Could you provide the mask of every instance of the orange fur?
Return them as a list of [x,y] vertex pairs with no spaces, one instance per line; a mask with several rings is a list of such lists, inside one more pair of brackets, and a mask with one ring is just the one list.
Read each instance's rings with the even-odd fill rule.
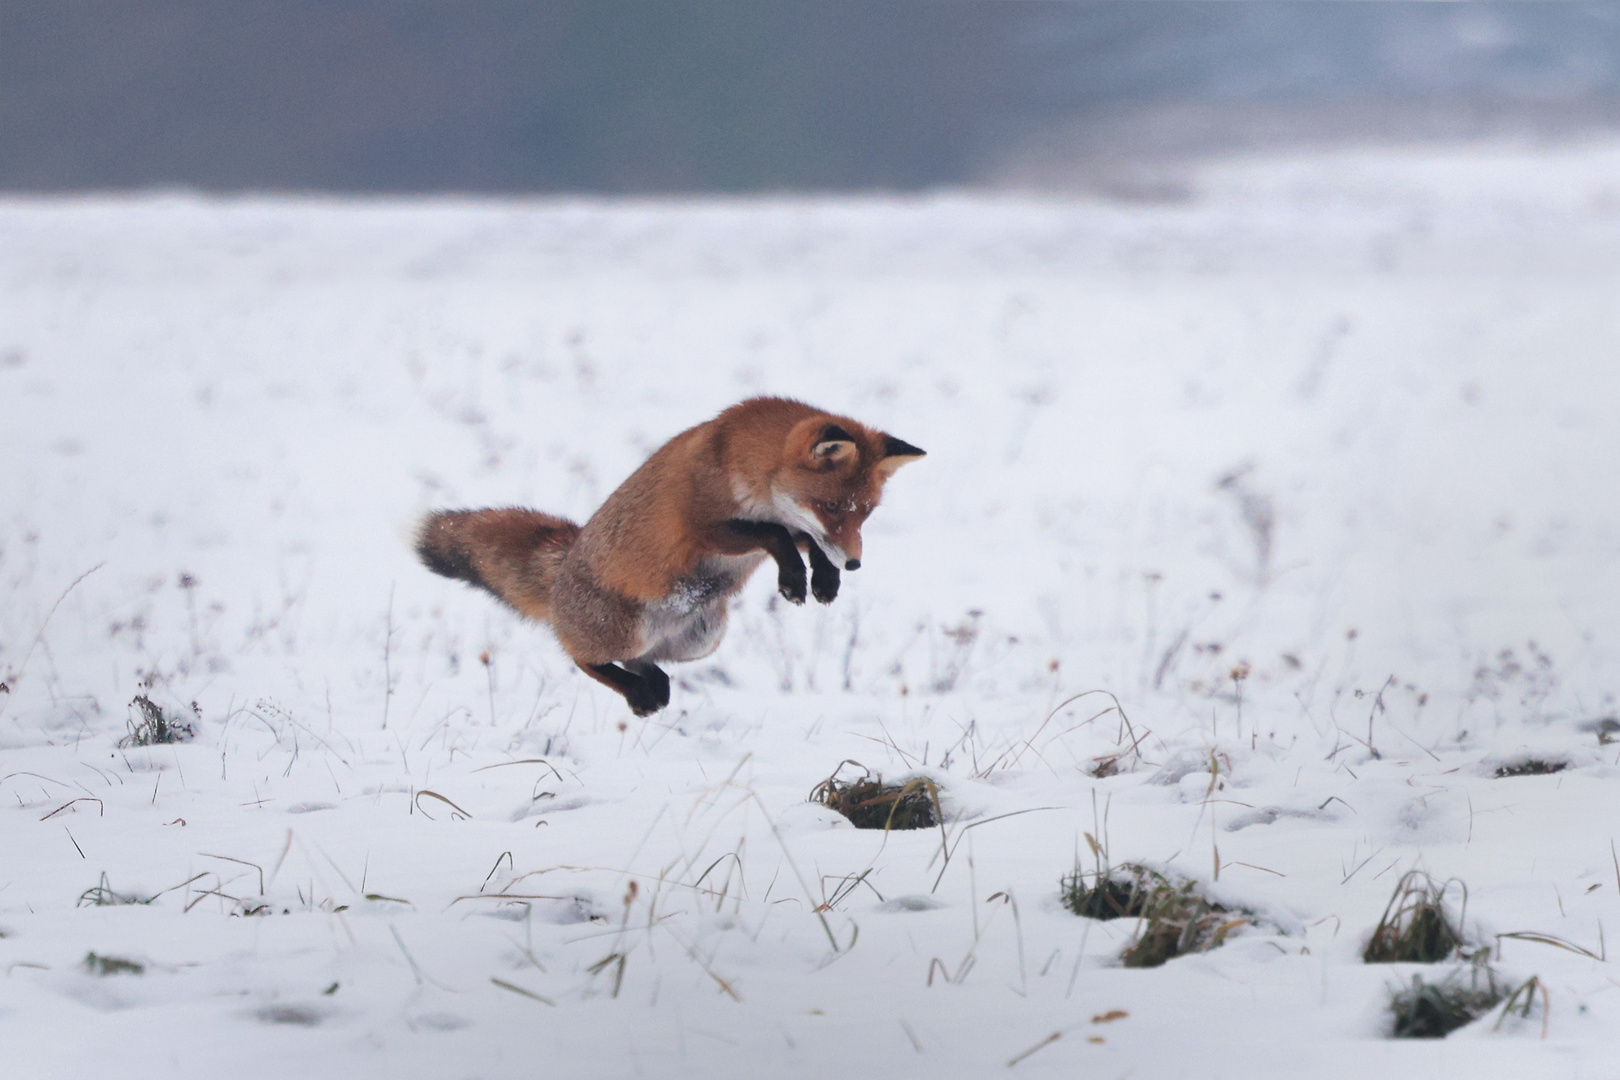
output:
[[[788,399],[756,397],[671,438],[620,485],[583,527],[529,510],[447,511],[428,516],[418,537],[418,552],[432,570],[486,588],[522,614],[551,625],[564,649],[594,677],[626,694],[636,712],[652,711],[656,693],[638,706],[633,680],[656,672],[667,701],[667,679],[653,666],[660,660],[695,659],[714,649],[724,628],[726,604],[768,553],[778,561],[780,587],[797,603],[804,599],[802,562],[793,596],[794,546],[811,553],[818,599],[827,602],[836,594],[838,570],[859,567],[861,524],[878,502],[884,484],[898,466],[923,455],[917,448],[852,420]],[[630,670],[603,669],[617,661]]]

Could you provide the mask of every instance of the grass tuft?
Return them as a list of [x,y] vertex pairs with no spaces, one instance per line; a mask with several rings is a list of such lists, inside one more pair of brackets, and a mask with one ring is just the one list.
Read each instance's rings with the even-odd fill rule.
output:
[[1547,775],[1561,772],[1569,767],[1569,761],[1530,759],[1524,761],[1499,766],[1493,773],[1494,778],[1502,778]]
[[1438,982],[1425,982],[1421,975],[1413,975],[1410,986],[1392,989],[1390,1007],[1393,1016],[1392,1036],[1396,1038],[1441,1038],[1453,1031],[1470,1023],[1494,1008],[1502,999],[1503,995],[1491,970],[1481,965],[1472,965],[1466,986],[1457,972]]
[[1148,893],[1136,938],[1121,955],[1123,966],[1137,968],[1157,967],[1175,957],[1217,949],[1234,929],[1255,921],[1252,915],[1233,911],[1202,896],[1193,882],[1187,882],[1177,886],[1169,885]]
[[1127,865],[1117,871],[1087,872],[1078,866],[1060,880],[1060,899],[1068,910],[1082,917],[1105,921],[1117,918],[1140,916],[1144,911],[1148,897],[1157,885],[1168,884],[1161,874],[1141,866]]
[[1535,1008],[1537,991],[1541,994],[1542,1038],[1546,1038],[1550,1008],[1550,994],[1545,984],[1536,976],[1532,976],[1513,990],[1502,1004],[1502,1011],[1493,1030],[1498,1032],[1509,1016],[1516,1013],[1521,1020],[1528,1020]]
[[191,724],[183,723],[168,715],[146,695],[142,694],[134,697],[130,705],[140,711],[140,718],[129,722],[129,734],[119,741],[118,746],[126,748],[186,742],[195,737],[195,728]]
[[820,803],[841,814],[858,829],[907,830],[933,828],[942,820],[937,786],[925,778],[914,778],[902,784],[887,784],[861,766],[864,775],[851,781],[840,780],[836,771],[812,790],[809,801]]
[[1119,957],[1125,967],[1142,968],[1158,967],[1172,958],[1218,948],[1235,928],[1257,922],[1251,913],[1235,911],[1204,896],[1194,881],[1176,881],[1157,871],[1135,864],[1126,864],[1116,869],[1083,870],[1079,865],[1059,882],[1063,905],[1079,916],[1103,920],[1132,916],[1140,920],[1135,937]]
[[1412,870],[1399,880],[1382,916],[1363,952],[1364,962],[1371,963],[1410,962],[1435,963],[1448,959],[1462,948],[1461,916],[1454,924],[1444,903],[1446,893],[1454,883],[1462,894],[1462,910],[1466,913],[1467,891],[1461,880],[1453,879],[1439,884],[1424,871]]
[[77,900],[76,907],[99,906],[143,905],[152,903],[154,897],[144,897],[137,894],[120,894],[111,887],[107,874],[103,871],[97,885],[85,891]]
[[113,956],[103,956],[92,952],[88,952],[83,962],[84,969],[93,975],[104,976],[123,974],[142,975],[145,970],[144,965],[136,961]]

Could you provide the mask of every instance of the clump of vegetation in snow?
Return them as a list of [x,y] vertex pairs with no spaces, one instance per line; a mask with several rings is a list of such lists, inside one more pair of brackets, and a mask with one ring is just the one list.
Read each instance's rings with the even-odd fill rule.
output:
[[1233,929],[1255,922],[1252,915],[1234,911],[1205,897],[1193,882],[1167,883],[1149,892],[1144,901],[1136,937],[1120,956],[1125,967],[1156,967],[1175,957],[1219,948]]
[[142,747],[154,745],[187,742],[195,736],[195,729],[192,724],[184,723],[166,713],[145,694],[137,694],[131,702],[131,706],[139,711],[140,717],[129,722],[129,734],[118,742],[120,747]]
[[1439,884],[1424,871],[1412,870],[1400,879],[1362,955],[1366,963],[1410,962],[1435,963],[1448,959],[1463,946],[1462,916],[1453,922],[1444,902],[1446,893],[1454,884],[1462,894],[1462,911],[1466,913],[1467,889],[1461,881],[1454,879]]
[[1065,907],[1076,915],[1104,921],[1122,917],[1142,915],[1150,894],[1158,886],[1168,884],[1158,872],[1132,863],[1115,870],[1100,869],[1088,872],[1078,865],[1060,880],[1060,897]]
[[1501,1002],[1503,995],[1490,968],[1483,965],[1470,965],[1466,983],[1458,971],[1437,982],[1427,982],[1419,975],[1414,974],[1410,985],[1392,989],[1390,1007],[1393,1016],[1392,1036],[1396,1038],[1440,1038],[1480,1017]]
[[[902,784],[887,784],[862,766],[862,777],[847,781],[839,779],[837,771],[814,788],[809,797],[810,801],[820,803],[844,816],[858,829],[904,830],[932,828],[942,821],[937,785],[925,778],[913,778]],[[860,765],[846,760],[839,768],[846,764]]]
[[1560,760],[1527,759],[1523,761],[1501,765],[1494,770],[1493,778],[1548,775],[1560,772],[1569,767],[1569,762]]
[[142,975],[146,969],[142,963],[120,957],[99,955],[92,951],[87,954],[83,963],[84,968],[93,975],[104,976],[119,974]]
[[1252,914],[1234,910],[1206,897],[1194,881],[1175,880],[1153,869],[1135,864],[1126,864],[1114,870],[1102,867],[1090,872],[1078,866],[1059,881],[1062,904],[1077,915],[1102,920],[1133,916],[1140,920],[1135,937],[1119,957],[1125,967],[1154,968],[1178,956],[1219,948],[1235,928],[1256,922]]

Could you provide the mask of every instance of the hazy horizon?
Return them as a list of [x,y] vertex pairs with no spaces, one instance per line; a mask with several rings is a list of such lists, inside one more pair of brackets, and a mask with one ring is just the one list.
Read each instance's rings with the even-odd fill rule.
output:
[[1602,3],[1129,2],[977,2],[803,3],[489,2],[455,6],[380,0],[156,0],[136,6],[105,0],[0,1],[0,191],[55,192],[183,186],[208,191],[611,193],[909,190],[1008,183],[1059,186],[1154,172],[1158,163],[1245,148],[1323,141],[1439,140],[1509,134],[1545,137],[1620,127],[1620,7]]

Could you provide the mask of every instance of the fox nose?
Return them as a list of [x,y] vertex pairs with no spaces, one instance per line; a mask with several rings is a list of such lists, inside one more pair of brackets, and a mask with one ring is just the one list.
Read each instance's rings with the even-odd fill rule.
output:
[[861,565],[861,560],[857,558],[851,558],[846,560],[844,570],[853,571],[858,570]]

